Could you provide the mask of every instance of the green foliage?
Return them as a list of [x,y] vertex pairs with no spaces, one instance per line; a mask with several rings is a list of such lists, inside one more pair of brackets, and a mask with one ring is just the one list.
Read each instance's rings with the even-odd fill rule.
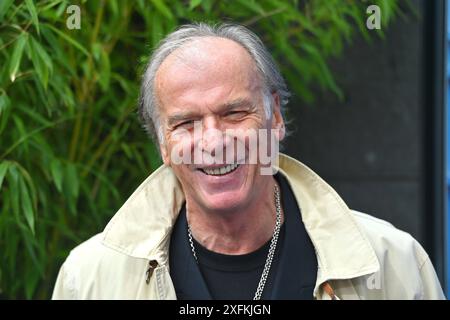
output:
[[[0,296],[7,298],[50,298],[57,271],[71,248],[101,230],[114,213],[142,180],[161,164],[156,149],[143,132],[135,114],[141,71],[150,51],[163,36],[181,24],[193,21],[219,22],[232,21],[247,25],[261,36],[279,63],[293,92],[307,103],[313,99],[312,86],[318,86],[341,97],[342,93],[328,67],[326,58],[338,54],[356,32],[368,37],[370,31],[365,28],[367,3],[360,1],[324,0],[305,1],[253,0],[220,1],[214,0],[166,1],[162,0],[108,1],[27,0],[23,1],[0,0],[0,285]],[[66,27],[67,7],[77,3],[81,9],[81,29],[70,30]],[[382,6],[383,17],[393,17],[398,11],[398,1],[374,1]],[[389,19],[382,18],[384,27]]]

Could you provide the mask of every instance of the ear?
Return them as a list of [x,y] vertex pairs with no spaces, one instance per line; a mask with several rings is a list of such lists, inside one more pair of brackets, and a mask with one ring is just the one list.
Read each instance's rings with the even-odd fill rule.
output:
[[169,166],[170,166],[169,150],[168,152],[167,147],[167,145],[165,143],[161,142],[159,143],[159,147],[162,158],[164,165]]
[[283,140],[285,136],[285,126],[283,117],[281,113],[281,109],[280,98],[279,94],[276,92],[272,92],[273,103],[274,101],[273,108],[272,125],[272,129],[276,129],[276,134],[279,141]]

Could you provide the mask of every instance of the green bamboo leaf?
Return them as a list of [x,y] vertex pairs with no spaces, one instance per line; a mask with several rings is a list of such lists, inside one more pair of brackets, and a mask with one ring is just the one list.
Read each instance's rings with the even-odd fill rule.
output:
[[70,197],[76,200],[78,198],[79,192],[79,182],[76,168],[77,167],[73,164],[70,163],[66,165],[66,174],[64,178],[64,183]]
[[47,52],[40,43],[40,42],[33,38],[32,37],[33,43],[34,49],[35,49],[38,55],[42,60],[49,70],[51,73],[53,69],[53,65],[52,60]]
[[[122,149],[125,153],[128,159],[132,159],[132,153],[130,149],[129,145],[128,145],[125,143],[121,143],[121,147]],[[0,186],[1,188],[1,184],[0,182]]]
[[41,6],[40,11],[41,12],[45,12],[60,4],[64,4],[64,0],[54,0],[52,1],[51,1],[47,4],[45,6]]
[[41,26],[46,27],[50,29],[57,34],[66,41],[73,45],[75,47],[87,56],[90,56],[90,53],[78,42],[63,32],[51,25],[46,23]]
[[152,0],[152,2],[157,10],[167,18],[170,20],[173,20],[174,18],[173,14],[172,13],[163,0]]
[[334,28],[335,28],[348,40],[349,40],[353,29],[353,26],[348,24],[348,22],[341,16],[336,14],[332,14],[330,15],[330,19],[334,24]]
[[55,14],[58,18],[64,15],[66,12],[68,5],[66,1],[62,1],[61,3],[55,11]]
[[321,74],[322,78],[319,80],[323,80],[326,85],[337,95],[341,101],[344,97],[343,92],[337,85],[330,70],[320,52],[316,47],[307,43],[302,43],[301,46],[307,52],[311,55],[313,59],[320,69]]
[[113,16],[116,17],[119,13],[119,9],[117,0],[110,0],[107,2],[109,6],[111,9]]
[[92,49],[91,51],[93,56],[96,61],[100,60],[100,58],[102,50],[102,46],[101,44],[97,42],[92,45]]
[[303,13],[299,12],[295,15],[295,19],[299,22],[299,24],[309,32],[310,32],[315,35],[317,35],[316,30],[317,30],[317,26],[314,25],[311,20],[305,17]]
[[[57,221],[55,221],[52,219],[47,219],[43,217],[41,218],[42,222],[51,227],[59,230],[65,238],[69,239],[76,243],[83,241],[83,240],[77,232],[77,230],[74,230],[67,226],[66,224],[62,224]],[[64,255],[65,259],[66,255]]]
[[19,69],[24,49],[27,42],[28,37],[27,33],[24,32],[19,35],[14,48],[10,62],[9,69],[9,75],[11,82],[14,82],[16,78],[17,73]]
[[39,249],[39,245],[36,240],[36,238],[32,235],[30,235],[30,231],[29,233],[27,226],[23,225],[23,223],[18,223],[21,232],[22,238],[28,253],[28,257],[31,258],[32,262],[31,268],[33,272],[38,274],[42,276],[44,275],[44,269],[42,263],[42,259],[39,259],[36,253],[36,249]]
[[294,71],[294,73],[292,69],[286,69],[285,71],[284,69],[284,74],[287,80],[291,83],[297,83],[296,87],[296,91],[301,98],[307,103],[311,103],[314,101],[314,97],[311,91],[307,89],[303,83],[298,83],[298,72]]
[[140,12],[145,12],[146,8],[147,9],[145,5],[144,0],[137,0],[137,2],[138,8]]
[[56,187],[59,192],[62,192],[63,172],[63,170],[60,160],[53,158],[50,164],[50,168],[53,179]]
[[6,110],[10,105],[10,100],[6,93],[5,92],[1,92],[0,95],[0,117],[2,114],[2,112],[6,111]]
[[49,76],[49,72],[48,68],[46,64],[41,57],[39,53],[39,49],[37,49],[41,46],[31,37],[30,41],[28,42],[30,55],[31,57],[32,62],[35,69],[35,73],[44,88],[47,89],[48,82]]
[[158,42],[162,39],[163,35],[164,32],[163,32],[161,20],[163,19],[160,15],[153,13],[152,12],[151,19],[151,25],[152,23],[151,32],[151,36],[152,46],[155,47],[157,46]]
[[21,176],[19,179],[20,195],[20,199],[21,207],[25,217],[27,224],[31,231],[34,236],[35,232],[35,220],[34,211],[29,191],[23,178]]
[[286,39],[279,38],[275,40],[278,46],[286,57],[288,61],[289,61],[299,74],[302,77],[307,81],[309,80],[308,77],[308,73],[305,72],[305,70],[309,70],[307,62],[299,56],[298,52],[291,47],[285,40]]
[[214,0],[203,0],[201,4],[203,9],[208,15],[210,14],[212,9],[213,3]]
[[134,86],[132,86],[136,83],[130,81],[126,79],[120,75],[116,73],[112,73],[112,79],[118,82],[121,87],[126,93],[131,94],[135,94],[136,90]]
[[78,179],[76,168],[72,163],[68,163],[65,168],[65,173],[63,181],[63,191],[66,198],[66,202],[68,207],[71,214],[75,216],[77,213],[76,203],[80,189],[80,185]]
[[46,28],[42,28],[41,33],[43,37],[48,43],[50,47],[48,51],[52,53],[53,60],[57,60],[59,64],[64,67],[64,71],[72,75],[70,76],[75,76],[75,72],[73,67],[71,66],[67,56],[67,52],[61,46],[52,31]]
[[52,122],[48,120],[37,111],[34,110],[29,107],[30,106],[17,105],[17,109],[18,109],[22,110],[20,111],[26,114],[35,121],[42,125],[46,126],[50,126],[52,123]]
[[[28,132],[23,121],[20,117],[15,114],[14,113],[12,117],[15,125],[15,126],[20,134],[20,137],[25,137],[28,133]],[[24,141],[23,145],[23,149],[27,155],[28,153],[28,144],[29,140],[28,139]]]
[[5,176],[7,172],[9,166],[9,162],[7,161],[3,161],[0,165],[0,189],[1,191],[2,184]]
[[41,274],[38,272],[28,272],[26,275],[27,278],[25,282],[25,291],[26,295],[25,296],[27,300],[33,299],[33,295],[34,295],[40,280],[41,280]]
[[190,10],[192,10],[199,6],[202,2],[202,0],[190,0],[189,9]]
[[1,134],[6,126],[10,114],[10,110],[11,102],[9,98],[6,93],[2,92],[4,93],[0,93],[0,134]]
[[139,168],[145,172],[147,167],[145,163],[144,159],[141,152],[135,148],[133,146],[132,150],[134,155],[134,158],[137,162]]
[[10,7],[14,1],[15,0],[1,0],[0,3],[0,23],[3,22],[3,18]]
[[365,16],[362,15],[360,10],[356,7],[351,7],[345,8],[345,10],[346,14],[352,18],[356,23],[360,32],[365,39],[366,41],[370,41],[370,38],[366,24]]
[[34,24],[38,34],[39,34],[39,24],[38,15],[36,9],[36,8],[32,0],[25,0],[26,5],[31,17],[33,24]]
[[103,48],[101,52],[100,67],[100,71],[99,82],[102,90],[105,91],[109,88],[109,86],[111,75],[111,70],[109,56],[107,53]]
[[383,26],[386,26],[388,22],[391,18],[391,16],[393,13],[394,6],[393,8],[389,0],[380,0],[379,2],[378,0],[378,5],[382,14],[381,17],[381,22]]
[[4,248],[2,247],[4,251],[4,257],[10,257],[8,265],[8,270],[13,278],[17,268],[16,259],[17,261],[17,254],[18,250],[17,250],[20,240],[20,235],[17,231],[17,229],[13,221],[10,220],[8,224],[4,230],[5,239],[8,239],[5,244]]
[[17,221],[19,218],[20,211],[19,200],[19,173],[16,166],[15,165],[11,165],[9,166],[8,175],[8,181],[10,188],[10,202],[12,210],[15,215]]
[[25,168],[21,167],[23,166],[18,166],[18,167],[23,178],[28,187],[30,192],[29,192],[33,206],[34,209],[37,209],[37,194],[35,186],[32,178]]
[[[173,12],[175,17],[181,17],[189,19],[190,17],[190,13],[188,9],[186,7],[186,3],[184,3],[181,1],[172,1],[170,6],[172,11]],[[176,21],[178,20],[175,20],[176,24],[177,23]]]
[[255,1],[251,0],[238,0],[238,3],[243,7],[245,7],[249,9],[255,13],[260,15],[264,15],[265,14],[265,10]]

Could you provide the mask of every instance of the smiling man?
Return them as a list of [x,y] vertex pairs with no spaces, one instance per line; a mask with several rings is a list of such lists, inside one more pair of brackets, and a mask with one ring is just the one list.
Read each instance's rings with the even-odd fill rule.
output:
[[278,145],[286,133],[282,110],[289,96],[285,83],[270,55],[258,37],[244,27],[233,25],[209,26],[205,24],[185,25],[166,37],[154,51],[143,77],[139,114],[145,127],[159,145],[164,165],[145,180],[113,218],[104,231],[74,249],[61,268],[53,295],[55,299],[434,299],[443,298],[443,293],[429,258],[422,248],[411,236],[376,218],[350,210],[330,186],[303,164],[278,152]]

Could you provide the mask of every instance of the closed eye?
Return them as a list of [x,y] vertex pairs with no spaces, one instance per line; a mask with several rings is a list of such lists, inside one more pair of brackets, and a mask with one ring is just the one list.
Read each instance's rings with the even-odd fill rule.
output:
[[194,121],[192,120],[185,120],[187,121],[183,121],[179,123],[174,126],[174,129],[181,128],[191,127],[193,125]]
[[248,113],[245,111],[231,111],[226,114],[227,117],[236,118],[241,117],[246,115]]

